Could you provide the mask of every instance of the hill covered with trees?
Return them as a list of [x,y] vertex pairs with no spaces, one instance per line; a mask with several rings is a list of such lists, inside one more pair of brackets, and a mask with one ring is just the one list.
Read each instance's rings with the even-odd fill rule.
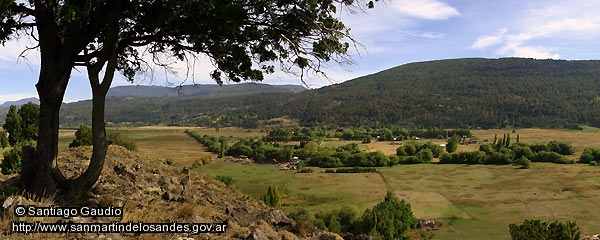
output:
[[[325,124],[345,126],[376,126],[389,125],[451,127],[463,127],[467,126],[488,128],[512,126],[517,127],[571,127],[583,124],[600,127],[600,61],[575,61],[506,58],[502,59],[465,59],[443,60],[408,64],[338,84],[298,93],[284,92],[273,92],[206,99],[191,98],[181,99],[167,99],[120,97],[107,99],[107,122],[142,122],[148,124],[211,125],[218,119],[224,124],[252,127],[260,121],[285,116],[297,120],[304,125]],[[76,104],[68,104],[63,115],[63,125],[68,121],[75,122],[78,117]]]

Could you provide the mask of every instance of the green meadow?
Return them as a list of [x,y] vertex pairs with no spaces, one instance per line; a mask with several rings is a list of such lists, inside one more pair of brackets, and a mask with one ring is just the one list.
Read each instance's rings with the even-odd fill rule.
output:
[[[258,199],[265,193],[269,185],[277,185],[284,196],[282,209],[288,212],[300,207],[313,211],[327,211],[345,206],[356,206],[360,211],[373,206],[382,200],[389,189],[397,196],[410,202],[415,217],[442,221],[443,227],[435,233],[434,239],[509,239],[508,224],[520,223],[525,219],[540,219],[546,221],[558,221],[576,220],[584,236],[600,233],[600,178],[600,168],[582,164],[562,165],[546,163],[534,163],[530,169],[518,169],[514,166],[421,164],[378,168],[379,173],[343,174],[323,174],[324,169],[314,168],[312,173],[297,173],[293,171],[280,171],[278,165],[240,164],[215,160],[211,164],[195,169],[195,173],[211,177],[230,176],[235,180],[233,188]],[[183,132],[185,128],[148,127],[140,128],[119,129],[136,140],[140,152],[154,158],[162,159],[171,158],[177,167],[188,166],[201,157],[215,155],[206,152],[204,147]],[[600,132],[587,131],[583,132],[532,129],[517,130],[521,141],[531,143],[546,143],[551,140],[564,141],[573,145],[576,150],[575,159],[585,147],[596,147]],[[260,130],[222,129],[217,133],[214,129],[198,128],[193,130],[201,134],[255,138],[264,135]],[[392,153],[396,146],[380,142],[362,146],[364,150]],[[477,137],[493,139],[494,134],[503,135],[503,130],[472,131]],[[66,146],[73,138],[73,132],[61,134],[61,146]],[[459,151],[468,151],[477,148],[479,144],[459,145]],[[344,141],[326,140],[322,146],[341,146]]]

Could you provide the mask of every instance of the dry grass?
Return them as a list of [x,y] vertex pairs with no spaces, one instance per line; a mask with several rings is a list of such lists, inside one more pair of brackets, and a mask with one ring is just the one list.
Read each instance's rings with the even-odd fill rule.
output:
[[[494,140],[494,134],[497,134],[498,138],[502,138],[503,134],[510,134],[512,143],[516,142],[517,135],[519,135],[520,142],[532,144],[547,144],[548,142],[553,140],[565,142],[571,144],[575,150],[575,155],[579,156],[586,147],[600,147],[600,143],[598,140],[600,137],[600,132],[592,132],[576,131],[552,129],[538,129],[534,128],[530,129],[516,129],[514,134],[511,129],[474,130],[471,131],[473,135],[478,137],[480,139],[488,138],[490,142]],[[478,148],[478,144],[471,144],[468,149],[472,149],[472,147]],[[460,150],[466,150],[466,148],[459,147]]]

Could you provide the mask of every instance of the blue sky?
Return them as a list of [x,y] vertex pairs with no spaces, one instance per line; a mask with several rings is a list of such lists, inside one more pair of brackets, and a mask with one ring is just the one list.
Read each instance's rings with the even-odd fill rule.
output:
[[[330,78],[309,76],[305,79],[309,87],[315,88],[348,80],[411,62],[468,57],[498,58],[503,57],[523,57],[543,59],[590,60],[600,59],[600,1],[595,0],[386,0],[380,0],[375,8],[354,14],[339,13],[339,17],[352,29],[351,33],[361,45],[351,53],[354,64],[349,66],[332,63],[323,68]],[[26,47],[36,45],[31,40],[22,38],[9,42],[4,47],[0,46],[0,102],[37,96],[35,88],[39,67],[39,55],[34,51],[29,51],[25,59],[17,57]],[[64,101],[69,102],[91,98],[91,92],[84,69],[74,70]],[[167,74],[159,69],[151,76],[146,76],[137,80],[134,84],[167,86],[182,83],[185,78],[185,64],[180,63],[173,69],[180,70],[180,74]],[[195,63],[194,82],[204,84],[213,83],[208,74],[212,68],[209,60],[201,57],[199,62]],[[301,84],[299,77],[279,72],[266,76],[265,84]],[[116,77],[113,86],[130,84],[121,77]],[[185,84],[192,83],[189,77]]]

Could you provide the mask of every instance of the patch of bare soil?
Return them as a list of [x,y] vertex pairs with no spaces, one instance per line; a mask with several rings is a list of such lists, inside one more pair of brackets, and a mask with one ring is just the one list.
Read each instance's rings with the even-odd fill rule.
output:
[[[23,196],[10,196],[3,204],[4,212],[2,220],[2,238],[19,239],[41,238],[48,239],[317,239],[327,236],[339,237],[329,233],[324,233],[314,229],[304,236],[296,233],[296,223],[279,210],[270,208],[261,202],[237,191],[216,180],[194,174],[187,168],[181,168],[168,165],[162,160],[152,159],[118,146],[110,146],[101,177],[88,195],[80,199],[65,199],[61,197],[34,202]],[[226,233],[203,233],[199,234],[177,233],[138,234],[130,233],[39,233],[27,235],[11,233],[11,221],[23,221],[32,223],[38,221],[51,223],[55,222],[94,223],[126,223],[130,222],[159,223],[227,223]],[[16,217],[13,209],[18,205],[49,206],[53,205],[75,207],[85,206],[105,208],[111,206],[124,208],[121,217],[82,217],[56,218]],[[64,152],[59,157],[59,164],[64,174],[69,177],[82,173],[87,167],[91,153],[91,147],[80,147]]]

